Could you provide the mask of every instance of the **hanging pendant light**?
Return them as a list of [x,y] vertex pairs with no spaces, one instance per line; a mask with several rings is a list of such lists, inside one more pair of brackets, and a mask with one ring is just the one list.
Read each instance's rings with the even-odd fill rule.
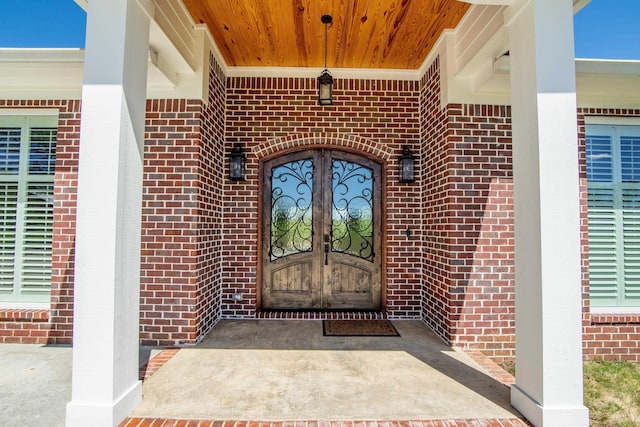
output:
[[332,21],[332,15],[323,15],[320,19],[325,26],[325,36],[324,59],[324,69],[319,77],[317,78],[318,82],[318,101],[319,105],[332,105],[332,101],[333,78],[327,68],[327,53],[328,31],[328,26]]

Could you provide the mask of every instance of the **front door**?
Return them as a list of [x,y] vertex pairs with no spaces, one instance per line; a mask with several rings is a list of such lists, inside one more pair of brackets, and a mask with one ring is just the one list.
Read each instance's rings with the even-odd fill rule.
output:
[[262,258],[262,307],[266,309],[379,309],[381,305],[381,211],[380,206],[381,182],[380,165],[368,159],[351,154],[333,150],[311,150],[291,154],[266,162],[264,168]]

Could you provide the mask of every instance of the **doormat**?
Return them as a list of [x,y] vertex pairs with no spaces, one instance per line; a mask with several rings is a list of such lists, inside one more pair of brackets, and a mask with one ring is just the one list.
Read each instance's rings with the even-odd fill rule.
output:
[[401,336],[393,325],[390,320],[384,319],[386,320],[323,320],[323,336]]

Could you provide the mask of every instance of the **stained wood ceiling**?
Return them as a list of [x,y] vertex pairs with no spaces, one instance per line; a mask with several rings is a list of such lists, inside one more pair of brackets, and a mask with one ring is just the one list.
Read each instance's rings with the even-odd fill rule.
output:
[[324,26],[320,17],[325,14],[332,14],[333,22],[328,29],[328,68],[365,68],[418,69],[444,29],[455,28],[470,5],[457,0],[183,0],[196,23],[205,23],[209,28],[228,66],[307,67],[324,67]]

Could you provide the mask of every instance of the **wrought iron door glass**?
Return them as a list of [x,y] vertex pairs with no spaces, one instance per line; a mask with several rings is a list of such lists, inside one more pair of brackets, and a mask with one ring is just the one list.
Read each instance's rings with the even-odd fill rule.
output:
[[312,225],[313,221],[313,187],[314,167],[312,159],[302,159],[281,165],[272,169],[271,190],[271,230],[270,259],[273,261],[293,254],[312,251],[313,237]]
[[332,251],[356,256],[372,262],[374,258],[373,241],[373,170],[362,165],[344,160],[332,159],[332,220],[331,224],[332,246]]

